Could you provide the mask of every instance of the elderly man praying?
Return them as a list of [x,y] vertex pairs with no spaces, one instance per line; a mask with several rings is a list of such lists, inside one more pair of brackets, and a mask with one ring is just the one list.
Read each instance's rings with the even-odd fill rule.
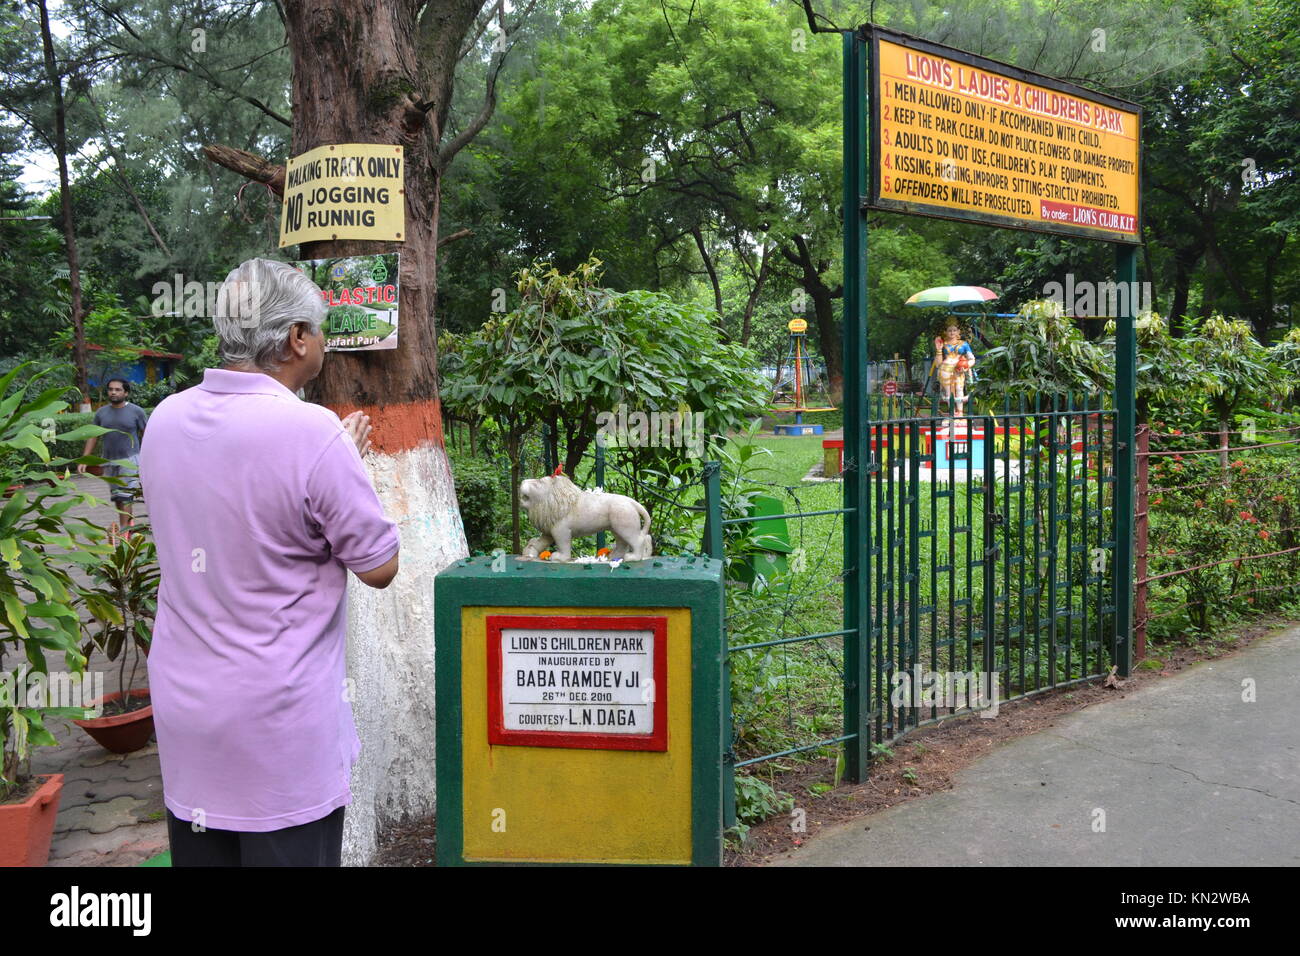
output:
[[306,276],[286,264],[254,258],[232,270],[219,293],[215,321],[223,367],[207,370],[201,384],[163,400],[152,415],[141,453],[141,473],[162,568],[154,635],[148,664],[173,866],[339,865],[351,768],[360,749],[345,688],[346,585],[349,570],[368,586],[384,588],[397,574],[399,544],[394,523],[387,519],[361,459],[369,444],[370,420],[356,412],[341,421],[331,410],[300,400],[295,393],[320,372],[324,356],[322,292]]

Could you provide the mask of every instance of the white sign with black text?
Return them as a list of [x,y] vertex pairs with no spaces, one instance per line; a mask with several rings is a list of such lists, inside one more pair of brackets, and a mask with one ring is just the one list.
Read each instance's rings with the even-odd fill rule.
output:
[[500,631],[502,672],[501,683],[503,730],[514,731],[648,735],[654,733],[654,631],[648,630],[535,629],[507,627]]

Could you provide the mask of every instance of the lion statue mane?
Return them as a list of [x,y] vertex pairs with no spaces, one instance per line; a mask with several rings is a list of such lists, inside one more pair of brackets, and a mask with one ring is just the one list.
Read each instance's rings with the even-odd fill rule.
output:
[[649,533],[650,517],[642,505],[628,496],[580,489],[565,475],[558,474],[542,478],[524,479],[519,488],[520,501],[531,521],[542,533],[528,542],[523,552],[524,557],[537,558],[543,550],[552,550],[551,561],[572,561],[572,539],[609,530],[616,540],[610,554],[611,560],[643,560],[651,557],[653,544]]

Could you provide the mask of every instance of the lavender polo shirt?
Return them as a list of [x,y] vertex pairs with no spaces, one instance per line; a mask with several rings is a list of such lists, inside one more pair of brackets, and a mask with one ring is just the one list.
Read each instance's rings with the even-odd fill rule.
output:
[[161,579],[148,671],[166,805],[180,820],[233,831],[269,831],[316,821],[350,801],[349,775],[360,749],[345,688],[346,569],[364,573],[389,561],[399,550],[395,524],[387,519],[355,446],[333,411],[299,400],[292,391],[264,374],[208,369],[201,384],[163,400],[151,417],[140,454],[141,480],[158,551]]

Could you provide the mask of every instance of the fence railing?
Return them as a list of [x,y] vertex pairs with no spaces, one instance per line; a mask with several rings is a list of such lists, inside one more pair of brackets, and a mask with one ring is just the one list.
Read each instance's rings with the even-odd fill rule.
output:
[[[1189,624],[1204,629],[1213,623],[1214,609],[1227,610],[1239,598],[1250,604],[1279,604],[1296,594],[1300,570],[1300,426],[1263,429],[1250,440],[1223,429],[1188,433],[1157,424],[1138,426],[1135,534],[1135,656],[1145,657],[1151,623],[1186,615]],[[1154,611],[1153,604],[1169,588],[1182,592],[1167,606]]]
[[[1040,398],[956,421],[936,414],[937,401],[919,395],[870,396],[869,418],[862,441],[868,478],[867,507],[859,523],[868,539],[867,600],[858,621],[848,618],[841,629],[817,630],[728,645],[729,662],[744,652],[844,642],[842,679],[845,712],[862,715],[836,735],[820,735],[768,753],[728,757],[727,772],[864,738],[879,747],[921,726],[978,709],[972,702],[897,706],[890,697],[897,678],[922,663],[932,671],[983,670],[996,680],[1002,701],[1105,675],[1116,657],[1114,569],[1118,529],[1114,507],[1115,413],[1085,394]],[[850,507],[785,510],[778,514],[725,515],[718,462],[703,467],[706,517],[705,548],[711,557],[724,558],[724,529],[757,522],[852,514]],[[867,682],[853,680],[851,647],[866,658]],[[966,447],[954,456],[955,438],[964,438]]]

